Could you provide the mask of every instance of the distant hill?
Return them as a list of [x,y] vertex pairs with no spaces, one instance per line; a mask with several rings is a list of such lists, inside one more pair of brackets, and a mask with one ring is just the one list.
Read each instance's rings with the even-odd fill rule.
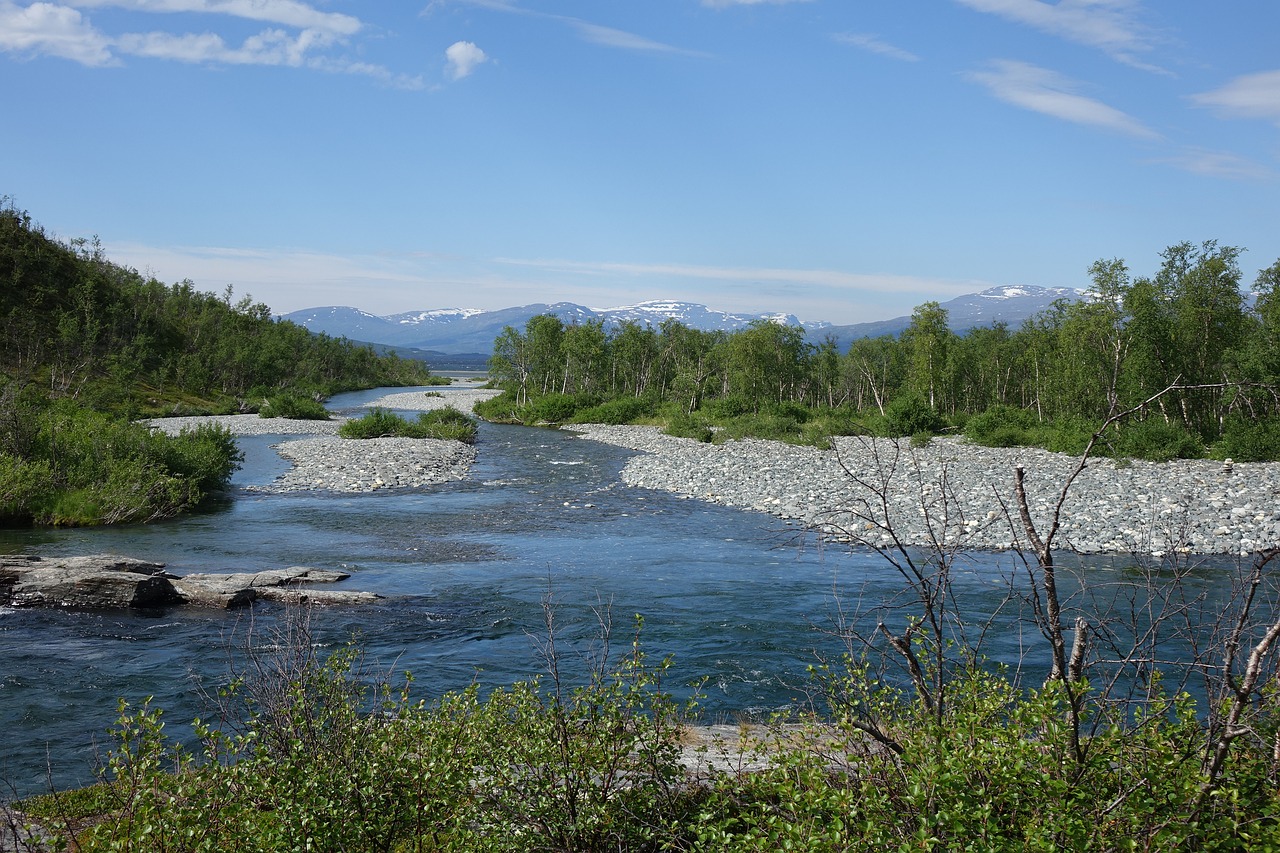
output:
[[[1070,288],[1052,288],[1028,285],[995,287],[973,294],[964,295],[939,304],[948,311],[949,326],[958,333],[1004,321],[1015,330],[1026,320],[1047,309],[1058,299],[1073,301],[1083,298],[1083,291]],[[887,320],[817,329],[806,328],[809,337],[814,340],[822,340],[829,336],[834,339],[842,352],[859,338],[901,334],[910,324],[911,316],[903,316]]]
[[[656,326],[670,317],[693,329],[734,331],[762,319],[805,328],[808,337],[816,342],[831,335],[843,351],[856,338],[899,333],[909,325],[910,316],[881,321],[841,326],[823,322],[805,322],[790,314],[739,314],[717,311],[700,304],[667,300],[655,300],[609,309],[594,309],[568,302],[533,304],[491,311],[468,309],[423,310],[380,317],[351,307],[318,307],[293,312],[283,317],[311,330],[358,341],[374,342],[398,349],[435,351],[425,357],[428,363],[440,368],[443,354],[486,354],[491,352],[494,340],[508,324],[521,330],[530,317],[541,314],[552,314],[566,323],[602,322],[608,330],[628,321]],[[949,312],[951,328],[960,331],[1001,321],[1017,326],[1058,299],[1079,299],[1080,292],[1072,289],[1024,286],[994,288],[941,303]]]

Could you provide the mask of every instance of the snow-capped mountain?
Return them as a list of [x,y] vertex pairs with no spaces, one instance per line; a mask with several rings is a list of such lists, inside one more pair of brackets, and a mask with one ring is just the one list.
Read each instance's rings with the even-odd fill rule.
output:
[[[629,322],[656,327],[670,317],[689,327],[704,330],[735,330],[761,320],[797,325],[803,325],[793,314],[736,314],[712,310],[700,304],[668,300],[654,300],[615,308],[594,309],[568,302],[549,304],[540,303],[492,311],[469,309],[447,309],[415,311],[380,317],[349,307],[321,307],[293,312],[283,317],[315,331],[360,341],[449,352],[491,352],[493,340],[507,324],[521,330],[529,318],[539,314],[552,314],[567,324],[601,322],[609,331]],[[824,324],[813,324],[814,328],[829,326]]]
[[[830,335],[843,350],[856,338],[899,333],[910,324],[910,317],[838,327],[825,322],[803,322],[790,313],[738,314],[714,310],[704,305],[674,300],[652,300],[612,308],[594,309],[568,302],[548,304],[540,303],[491,311],[455,308],[406,312],[382,317],[349,307],[320,307],[293,312],[283,317],[317,332],[359,341],[451,353],[491,353],[494,339],[509,325],[520,330],[533,315],[552,314],[567,324],[601,322],[609,331],[627,322],[656,327],[669,317],[695,329],[733,331],[762,320],[804,327],[810,340],[817,342]],[[997,287],[942,303],[949,313],[950,325],[958,331],[1002,321],[1015,326],[1060,299],[1080,299],[1079,290],[1027,286]]]

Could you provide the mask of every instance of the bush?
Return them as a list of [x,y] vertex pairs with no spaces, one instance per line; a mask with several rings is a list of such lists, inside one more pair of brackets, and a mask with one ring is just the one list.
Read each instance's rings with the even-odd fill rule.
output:
[[583,401],[573,395],[555,393],[540,396],[531,400],[521,412],[522,418],[526,423],[562,423],[570,420],[578,409],[585,407]]
[[522,419],[519,414],[520,408],[517,404],[515,394],[510,391],[503,391],[502,393],[492,398],[475,403],[472,410],[478,416],[488,421],[498,423],[521,423]]
[[965,436],[973,443],[989,447],[1004,447],[1027,446],[1037,443],[1037,422],[1033,412],[1004,405],[996,405],[969,419],[965,427]]
[[574,423],[596,423],[614,425],[627,424],[652,413],[651,401],[635,397],[621,397],[587,408],[581,409],[574,413],[569,422]]
[[279,418],[309,420],[329,420],[331,416],[323,404],[309,397],[293,394],[281,394],[268,397],[266,404],[259,409],[259,416],[263,418]]
[[422,439],[456,440],[471,444],[476,441],[477,425],[474,419],[451,407],[420,413],[415,421],[410,421],[394,413],[379,407],[373,407],[361,418],[347,421],[339,427],[339,436],[350,439],[369,439],[395,437]]
[[61,401],[42,409],[26,411],[33,418],[21,442],[10,440],[10,446],[24,445],[24,455],[0,452],[0,517],[11,523],[63,526],[142,522],[171,517],[198,505],[208,494],[225,488],[241,457],[232,434],[220,427],[207,425],[172,437],[140,425],[82,408],[70,401]]
[[944,428],[946,424],[945,419],[920,396],[912,394],[898,396],[887,406],[883,423],[883,429],[888,437],[905,437],[924,432],[935,433]]
[[1280,420],[1273,418],[1257,420],[1250,419],[1238,414],[1234,414],[1226,420],[1221,439],[1214,449],[1214,455],[1219,458],[1230,458],[1236,461],[1247,462],[1268,462],[1280,460]]
[[736,395],[732,395],[703,402],[700,410],[710,421],[720,422],[747,414],[756,410],[755,406],[746,398]]
[[701,442],[708,443],[712,441],[714,434],[712,428],[695,417],[682,412],[670,417],[664,432],[668,435],[676,437],[691,438]]
[[1120,426],[1118,434],[1112,442],[1112,450],[1115,455],[1159,462],[1180,458],[1188,459],[1202,457],[1204,449],[1199,437],[1189,431],[1181,423],[1168,422],[1158,417],[1149,417],[1140,421],[1127,421]]

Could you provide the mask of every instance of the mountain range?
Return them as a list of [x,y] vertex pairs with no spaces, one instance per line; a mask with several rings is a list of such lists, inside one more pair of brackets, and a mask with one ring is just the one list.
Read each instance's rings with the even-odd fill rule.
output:
[[[601,321],[608,330],[628,322],[656,326],[669,317],[696,329],[733,331],[762,320],[803,327],[809,340],[816,342],[832,337],[843,352],[857,338],[900,334],[910,323],[910,316],[849,325],[802,321],[790,314],[738,314],[714,310],[700,304],[668,300],[653,300],[616,308],[594,309],[568,302],[534,304],[489,311],[470,309],[446,309],[415,311],[380,317],[351,307],[332,306],[303,309],[282,317],[316,332],[384,346],[411,355],[419,352],[435,365],[441,356],[485,356],[492,352],[493,341],[507,325],[522,330],[529,318],[541,314],[552,314],[567,324]],[[1076,289],[1029,286],[996,287],[941,303],[948,312],[950,326],[958,332],[1003,321],[1015,327],[1059,299],[1076,300],[1083,295]]]

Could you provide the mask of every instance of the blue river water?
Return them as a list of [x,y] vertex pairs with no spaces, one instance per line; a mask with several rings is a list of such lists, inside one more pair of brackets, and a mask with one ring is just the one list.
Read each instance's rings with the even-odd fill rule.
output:
[[[818,543],[775,518],[623,486],[618,475],[631,451],[580,439],[562,431],[481,424],[477,462],[468,481],[443,486],[363,495],[253,493],[243,487],[268,482],[286,466],[269,446],[280,437],[241,438],[246,459],[229,495],[199,514],[164,523],[103,529],[0,532],[0,551],[49,555],[114,553],[163,562],[175,573],[266,569],[302,565],[349,570],[348,586],[386,596],[378,605],[321,609],[311,621],[317,640],[331,647],[355,636],[377,667],[414,673],[416,692],[428,698],[471,684],[502,685],[539,674],[538,639],[545,636],[543,601],[550,596],[568,658],[587,650],[598,630],[597,611],[611,610],[616,648],[628,645],[635,613],[645,616],[642,643],[652,657],[675,656],[667,685],[684,696],[689,684],[704,678],[702,708],[711,720],[786,708],[801,696],[807,666],[844,648],[830,629],[860,602],[891,600],[903,588],[899,577],[875,555]],[[0,779],[20,793],[87,781],[105,749],[119,697],[135,702],[152,695],[175,727],[209,711],[201,691],[226,680],[229,650],[280,616],[277,605],[245,611],[183,609],[131,612],[0,610]],[[957,577],[957,586],[978,611],[998,608],[1009,558],[979,554]],[[987,653],[1013,660],[1029,638],[1010,624],[988,638]],[[329,403],[335,411],[357,408],[383,392],[342,395]]]

